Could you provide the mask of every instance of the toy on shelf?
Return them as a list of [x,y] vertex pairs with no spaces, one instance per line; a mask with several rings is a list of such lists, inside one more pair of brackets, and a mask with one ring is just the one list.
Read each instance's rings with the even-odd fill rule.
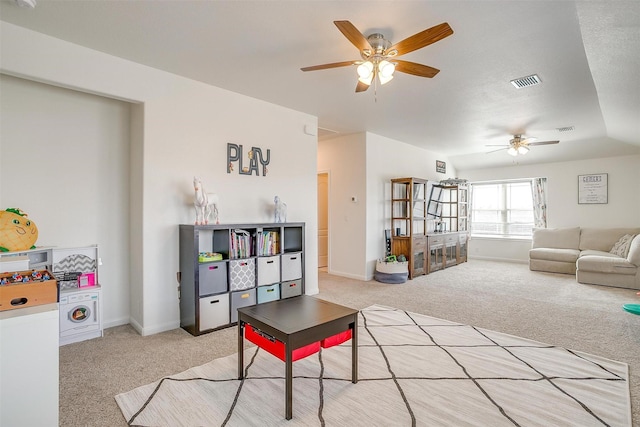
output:
[[287,212],[287,207],[286,203],[282,202],[279,197],[280,196],[275,196],[274,201],[275,205],[274,220],[275,223],[281,223],[286,222]]
[[196,216],[195,225],[205,225],[209,223],[209,217],[213,211],[214,217],[215,224],[219,224],[218,197],[216,194],[206,192],[202,185],[200,178],[194,177],[193,181],[195,196],[194,204],[196,212]]
[[222,260],[223,258],[222,254],[213,252],[200,252],[199,255],[198,259],[200,263],[218,261]]
[[38,237],[38,229],[35,223],[27,217],[27,214],[17,208],[9,208],[0,212],[0,252],[22,251],[35,248],[35,243]]

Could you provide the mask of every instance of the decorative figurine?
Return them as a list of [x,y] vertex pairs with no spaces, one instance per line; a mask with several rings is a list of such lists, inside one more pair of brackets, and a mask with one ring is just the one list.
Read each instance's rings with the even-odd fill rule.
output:
[[275,196],[274,201],[275,205],[274,222],[279,223],[286,222],[287,211],[287,207],[286,203],[282,202],[278,196]]
[[[213,211],[215,223],[219,225],[219,214],[217,205],[218,203],[218,195],[211,193],[207,193],[203,187],[200,178],[194,176],[193,185],[194,185],[195,197],[194,204],[196,212],[196,216],[195,225],[203,225],[208,224],[209,216]],[[213,206],[213,209],[210,207]]]

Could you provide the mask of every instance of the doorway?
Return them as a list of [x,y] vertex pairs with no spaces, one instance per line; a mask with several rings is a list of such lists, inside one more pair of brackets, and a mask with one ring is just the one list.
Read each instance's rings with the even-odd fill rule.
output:
[[317,190],[318,198],[318,269],[327,269],[328,265],[329,235],[328,206],[329,202],[329,173],[319,173],[317,181],[318,191]]

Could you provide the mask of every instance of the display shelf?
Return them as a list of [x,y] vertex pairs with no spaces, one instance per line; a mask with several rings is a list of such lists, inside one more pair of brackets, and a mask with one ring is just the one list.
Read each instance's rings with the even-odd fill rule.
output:
[[427,201],[426,197],[427,179],[412,178],[397,178],[391,180],[391,253],[397,256],[402,254],[408,259],[409,278],[427,273],[426,260],[426,241],[425,237],[427,229]]
[[[237,321],[237,308],[245,306],[304,294],[304,265],[305,223],[266,223],[255,224],[179,225],[180,269],[178,275],[180,286],[180,326],[195,336],[229,326]],[[202,251],[222,254],[222,260],[199,262],[199,255]]]

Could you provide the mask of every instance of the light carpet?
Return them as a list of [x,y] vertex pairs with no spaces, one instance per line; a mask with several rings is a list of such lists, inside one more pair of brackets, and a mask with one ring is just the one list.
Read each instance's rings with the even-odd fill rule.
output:
[[492,331],[378,305],[361,310],[359,324],[359,383],[351,384],[351,342],[327,349],[294,363],[293,402],[293,420],[284,420],[284,362],[256,347],[245,348],[246,374],[244,380],[237,380],[237,355],[224,357],[114,397],[129,425],[152,426],[407,426],[632,426],[627,364]]

